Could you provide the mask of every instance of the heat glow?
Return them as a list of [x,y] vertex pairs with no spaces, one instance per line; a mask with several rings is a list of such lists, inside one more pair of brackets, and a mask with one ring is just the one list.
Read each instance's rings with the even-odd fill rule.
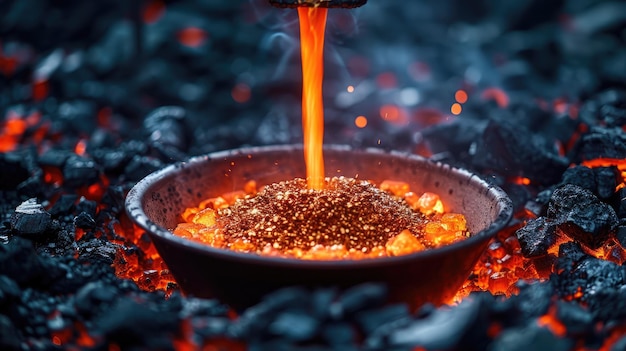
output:
[[307,184],[309,188],[319,190],[323,188],[324,180],[323,143],[324,118],[322,92],[323,72],[323,55],[324,39],[327,16],[327,8],[305,7],[298,7],[300,25],[302,70],[303,77],[302,118],[304,138],[304,149],[307,178]]

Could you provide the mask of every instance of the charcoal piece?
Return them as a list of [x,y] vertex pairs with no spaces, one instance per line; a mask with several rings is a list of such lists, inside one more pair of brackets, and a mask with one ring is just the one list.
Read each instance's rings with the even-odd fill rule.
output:
[[163,165],[158,159],[144,156],[134,156],[132,160],[128,164],[125,168],[124,173],[130,181],[138,181],[140,180],[149,174],[163,167]]
[[28,197],[36,197],[43,196],[44,192],[44,185],[42,180],[42,176],[43,172],[38,172],[24,181],[19,184],[16,188],[19,194]]
[[207,299],[188,297],[182,300],[182,305],[180,314],[181,318],[194,317],[226,317],[229,310],[228,306],[215,299]]
[[597,297],[600,292],[614,289],[623,285],[625,281],[624,276],[624,271],[622,267],[612,262],[594,258],[595,257],[586,257],[570,269],[565,269],[558,274],[554,282],[558,292],[561,297],[570,297],[580,294],[580,300],[584,302],[591,303],[597,301]]
[[626,317],[626,287],[609,287],[607,286],[602,290],[597,291],[593,290],[586,293],[592,296],[585,298],[590,311],[593,315],[595,321],[603,321],[608,324],[612,322],[621,323]]
[[612,158],[621,159],[626,158],[626,137],[621,128],[611,128],[593,127],[589,133],[582,136],[577,143],[574,150],[576,154],[573,161],[579,163],[584,160],[590,160],[598,158]]
[[357,333],[353,325],[347,322],[333,322],[329,323],[325,323],[320,327],[322,328],[321,333],[322,338],[331,346],[335,349],[350,349],[354,345],[357,338]]
[[59,198],[52,206],[49,211],[50,215],[54,218],[57,218],[61,216],[65,216],[70,215],[73,211],[75,207],[76,200],[78,199],[78,195],[72,194],[62,194]]
[[568,160],[558,155],[548,141],[510,121],[490,121],[478,140],[473,158],[473,164],[483,169],[494,171],[508,177],[522,176],[528,178],[540,184],[552,184],[557,182],[569,164]]
[[96,335],[102,336],[106,342],[115,344],[122,349],[173,349],[172,341],[174,336],[179,332],[180,320],[175,312],[160,311],[148,304],[140,303],[128,298],[121,298],[110,308],[106,310],[96,319],[94,324],[97,329],[90,331]]
[[553,296],[555,293],[553,286],[551,284],[541,283],[529,283],[521,281],[516,284],[519,289],[519,294],[511,297],[511,301],[518,312],[517,317],[523,320],[524,319],[536,318],[547,313]]
[[39,256],[33,246],[32,241],[17,237],[13,237],[8,244],[0,245],[0,272],[16,282],[22,287],[28,286],[33,287],[47,288],[48,287],[66,274],[66,271],[58,265],[53,263],[50,259],[45,259]]
[[80,213],[84,212],[90,216],[94,217],[96,216],[97,204],[95,201],[91,200],[87,200],[86,198],[82,197],[81,198],[76,206],[76,213]]
[[104,148],[100,148],[95,150],[92,154],[95,161],[102,166],[105,172],[121,172],[126,164],[130,159],[130,157],[126,151],[122,149],[121,150]]
[[524,210],[528,213],[529,213],[535,216],[535,217],[539,217],[545,215],[547,208],[546,204],[542,204],[538,202],[533,200],[528,200],[524,206]]
[[380,309],[372,309],[357,313],[355,318],[357,323],[367,336],[382,325],[393,322],[400,319],[407,318],[410,316],[409,310],[407,304],[397,304],[378,308]]
[[442,350],[448,350],[463,346],[460,343],[471,328],[478,321],[480,314],[481,304],[479,300],[468,299],[461,302],[459,305],[449,309],[443,308],[438,309],[426,318],[412,321],[407,327],[395,329],[388,337],[388,342],[391,347],[408,346],[418,346],[425,349]]
[[81,212],[79,215],[74,218],[74,224],[77,228],[86,229],[94,229],[96,226],[96,222],[92,216],[85,212]]
[[118,291],[115,287],[105,284],[101,281],[96,281],[87,283],[76,292],[74,305],[78,313],[82,316],[89,319],[93,316],[98,314],[109,308],[110,306],[117,297]]
[[0,349],[8,351],[17,351],[22,350],[21,343],[22,345],[21,334],[18,330],[14,325],[10,318],[0,313]]
[[469,155],[470,146],[475,142],[484,130],[487,124],[483,121],[464,119],[458,119],[451,123],[436,124],[425,128],[421,133],[421,136],[428,146],[432,153],[437,154],[445,152],[451,153],[457,160],[461,160]]
[[556,336],[552,332],[545,328],[538,326],[537,323],[530,323],[526,326],[507,329],[500,333],[489,347],[489,351],[524,351],[528,350],[541,351],[564,351],[571,350],[574,345],[573,341],[569,339]]
[[594,322],[593,316],[587,309],[582,307],[579,303],[570,301],[556,301],[556,316],[558,320],[565,325],[568,335],[583,335],[593,330]]
[[265,296],[260,303],[245,310],[241,316],[229,326],[228,335],[234,338],[245,338],[260,337],[266,333],[269,323],[280,313],[284,310],[301,308],[308,305],[310,301],[310,294],[306,289],[297,287],[290,287],[281,289]]
[[583,166],[578,165],[573,167],[569,168],[564,172],[562,177],[561,184],[572,184],[577,185],[581,187],[595,192],[597,185],[596,178],[594,172],[591,168]]
[[90,185],[96,183],[99,179],[100,172],[98,167],[94,161],[90,158],[74,155],[69,157],[63,168],[64,185],[71,187],[76,187]]
[[102,36],[100,41],[91,45],[87,53],[86,58],[89,65],[91,67],[99,73],[104,74],[110,73],[116,68],[127,63],[133,56],[134,49],[133,46],[133,28],[129,22],[120,20],[112,23],[108,26],[108,30],[106,34]]
[[21,289],[14,280],[4,275],[0,275],[0,311],[4,311],[4,307],[13,304],[14,300],[18,299],[21,293]]
[[601,92],[586,101],[580,108],[580,117],[588,123],[593,124],[597,124],[597,122],[603,122],[610,127],[620,127],[626,123],[626,90],[609,89]]
[[41,238],[52,228],[52,220],[51,216],[35,198],[31,198],[21,204],[16,208],[14,213],[11,217],[11,226],[16,234],[31,238]]
[[330,306],[332,306],[332,302],[336,299],[338,294],[337,289],[329,288],[321,288],[314,291],[311,298],[312,312],[316,317],[321,320],[325,320],[329,316],[331,312]]
[[557,223],[560,230],[572,238],[593,249],[600,247],[607,238],[609,233],[618,225],[618,218],[613,208],[607,204],[599,200],[591,191],[572,184],[565,184],[556,189],[553,194],[549,203],[547,217]]
[[70,157],[74,155],[74,153],[70,151],[53,149],[50,149],[38,157],[38,163],[42,166],[50,166],[58,168],[62,168]]
[[560,245],[559,248],[558,257],[559,257],[557,262],[556,267],[558,271],[566,270],[570,270],[576,265],[584,258],[588,256],[583,250],[580,244],[576,242],[569,242]]
[[519,229],[515,233],[519,241],[523,256],[529,258],[543,256],[547,254],[550,247],[556,243],[556,224],[552,222],[544,217],[540,217],[535,219],[529,220],[525,226]]
[[144,119],[144,128],[153,147],[162,152],[164,156],[173,159],[183,159],[188,148],[189,134],[185,125],[186,116],[186,112],[182,107],[174,106],[164,106],[153,111]]
[[114,214],[118,214],[125,210],[124,209],[125,191],[121,186],[117,186],[113,185],[108,187],[105,193],[102,198],[101,202],[107,206],[107,210]]
[[384,302],[387,296],[388,289],[384,284],[370,283],[366,283],[349,288],[341,295],[333,307],[333,314],[342,316],[349,315],[366,308],[372,308],[378,306]]
[[0,172],[0,190],[13,190],[21,183],[30,177],[30,173],[19,154],[17,153],[0,153],[0,169],[5,170],[11,170],[10,172],[6,171]]
[[59,120],[63,123],[63,127],[66,133],[73,133],[77,135],[86,134],[91,134],[96,127],[96,118],[93,117],[97,115],[97,105],[92,101],[81,99],[82,100],[65,101],[58,107],[58,114]]
[[597,194],[600,199],[609,199],[614,195],[615,191],[618,181],[619,172],[616,167],[598,167],[593,169],[594,174],[597,181],[597,187],[594,192]]
[[285,311],[277,316],[270,324],[268,328],[269,333],[292,341],[302,341],[311,340],[316,335],[320,322],[307,313],[302,311]]
[[107,240],[93,238],[86,240],[87,236],[84,236],[80,242],[78,252],[80,260],[86,262],[101,262],[109,265],[113,263],[118,250],[115,245]]

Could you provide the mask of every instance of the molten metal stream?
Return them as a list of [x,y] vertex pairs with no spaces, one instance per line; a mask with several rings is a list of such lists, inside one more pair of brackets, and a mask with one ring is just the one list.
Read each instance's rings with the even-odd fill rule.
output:
[[323,55],[324,39],[327,15],[327,9],[316,7],[299,7],[298,11],[300,23],[301,47],[301,53],[303,80],[302,115],[304,139],[304,150],[308,188],[320,190],[324,187],[324,166],[322,150],[323,145],[324,118],[322,92],[323,72]]

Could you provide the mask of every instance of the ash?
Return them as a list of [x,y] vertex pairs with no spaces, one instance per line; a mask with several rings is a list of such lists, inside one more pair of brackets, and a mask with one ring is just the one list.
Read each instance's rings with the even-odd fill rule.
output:
[[305,179],[296,179],[267,185],[257,195],[243,199],[239,199],[234,205],[220,211],[218,222],[229,240],[243,238],[253,243],[258,250],[268,245],[279,250],[296,248],[307,249],[319,245],[329,246],[342,244],[347,249],[353,249],[365,252],[379,246],[384,246],[388,239],[407,229],[414,233],[420,233],[425,219],[421,213],[413,210],[404,200],[378,188],[370,182],[347,177],[334,177],[325,179],[325,188],[321,190],[308,189]]

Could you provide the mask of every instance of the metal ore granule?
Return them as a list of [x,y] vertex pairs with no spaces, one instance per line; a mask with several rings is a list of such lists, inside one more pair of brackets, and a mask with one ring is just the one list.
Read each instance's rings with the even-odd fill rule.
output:
[[259,250],[270,245],[273,249],[280,250],[301,249],[306,250],[322,245],[328,247],[335,245],[342,245],[346,248],[365,252],[377,247],[384,247],[388,240],[406,229],[415,234],[421,233],[425,223],[425,216],[418,211],[414,211],[404,200],[376,187],[367,181],[343,177],[325,178],[325,188],[321,190],[308,189],[306,180],[297,178],[267,185],[256,195],[237,200],[234,204],[226,208],[219,209],[216,223],[227,242],[245,241]]

